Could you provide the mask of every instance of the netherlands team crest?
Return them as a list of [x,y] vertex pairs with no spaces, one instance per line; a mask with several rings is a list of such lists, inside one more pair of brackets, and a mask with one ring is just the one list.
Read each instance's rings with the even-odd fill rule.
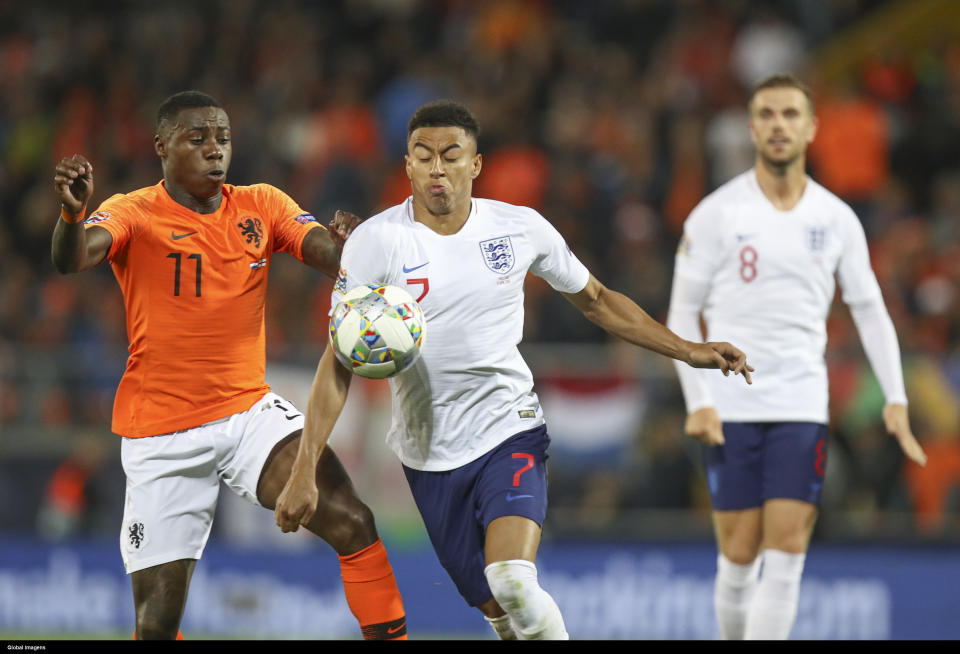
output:
[[515,257],[510,237],[506,236],[480,242],[480,247],[486,266],[495,273],[502,274],[508,274],[512,269],[515,262]]
[[236,225],[241,230],[241,236],[245,238],[247,244],[252,244],[255,249],[259,250],[261,246],[261,241],[264,235],[262,222],[259,216],[253,215],[244,215]]
[[127,521],[123,538],[128,552],[132,552],[142,550],[147,543],[147,535],[144,522],[138,518],[132,517]]

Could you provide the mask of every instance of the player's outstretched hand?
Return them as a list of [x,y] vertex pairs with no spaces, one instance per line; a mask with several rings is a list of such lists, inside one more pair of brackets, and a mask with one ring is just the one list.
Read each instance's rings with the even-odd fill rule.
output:
[[884,407],[882,415],[887,431],[896,437],[903,452],[908,458],[921,466],[925,465],[927,457],[911,430],[906,406],[902,404],[890,404]]
[[699,440],[708,445],[721,445],[725,442],[722,430],[722,424],[716,409],[708,407],[699,409],[688,415],[685,422],[685,433],[690,436]]
[[308,473],[299,474],[295,469],[288,480],[277,500],[275,511],[275,521],[283,532],[294,532],[298,530],[301,524],[306,524],[313,516],[317,507],[319,495],[314,474]]
[[329,232],[332,239],[338,248],[342,249],[348,237],[358,225],[362,222],[361,218],[354,214],[343,210],[337,210],[334,215],[328,226]]
[[54,187],[59,200],[65,208],[75,214],[80,212],[92,195],[94,187],[93,178],[93,166],[86,158],[79,154],[74,154],[71,158],[64,157],[55,167]]
[[750,375],[755,369],[746,363],[746,355],[731,344],[724,342],[709,342],[696,344],[689,354],[688,364],[696,368],[716,368],[722,371],[725,376],[729,376],[730,372],[743,375],[748,384],[752,384],[752,379]]

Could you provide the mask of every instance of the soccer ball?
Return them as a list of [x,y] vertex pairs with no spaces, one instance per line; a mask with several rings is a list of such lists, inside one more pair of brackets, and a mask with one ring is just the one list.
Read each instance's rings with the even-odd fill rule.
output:
[[355,374],[372,379],[383,379],[396,375],[409,367],[419,358],[425,330],[425,320],[419,304],[404,289],[387,285],[368,285],[351,289],[333,310],[329,327],[329,341],[338,360]]

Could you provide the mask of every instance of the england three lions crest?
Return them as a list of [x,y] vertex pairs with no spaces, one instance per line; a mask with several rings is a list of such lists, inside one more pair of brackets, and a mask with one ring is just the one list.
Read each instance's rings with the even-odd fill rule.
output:
[[515,262],[515,257],[511,241],[509,237],[501,237],[480,242],[480,247],[486,266],[495,273],[502,274],[508,274],[512,269]]

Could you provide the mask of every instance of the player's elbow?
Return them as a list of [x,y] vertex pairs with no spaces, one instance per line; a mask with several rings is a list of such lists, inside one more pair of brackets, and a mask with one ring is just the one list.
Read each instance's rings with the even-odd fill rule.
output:
[[605,306],[600,297],[596,298],[582,303],[578,306],[585,318],[596,324],[603,324],[605,314]]
[[579,293],[565,294],[566,298],[579,309],[587,319],[593,322],[597,322],[604,312],[608,291],[595,277],[591,276],[586,286]]

